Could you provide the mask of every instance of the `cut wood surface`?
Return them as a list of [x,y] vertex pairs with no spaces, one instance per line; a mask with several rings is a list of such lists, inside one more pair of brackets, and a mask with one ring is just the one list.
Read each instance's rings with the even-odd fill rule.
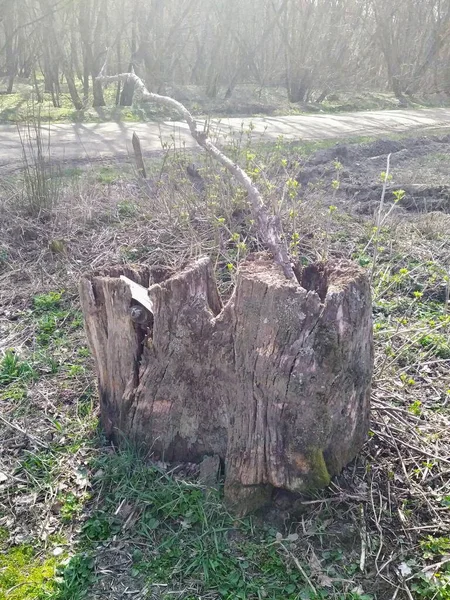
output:
[[[242,515],[268,501],[274,487],[298,492],[323,487],[357,454],[366,438],[369,425],[369,398],[373,360],[370,288],[364,271],[348,261],[305,267],[299,281],[286,279],[280,266],[260,256],[240,266],[233,296],[222,307],[209,258],[201,259],[167,278],[147,267],[118,267],[83,277],[80,288],[87,333],[98,370],[102,422],[107,434],[119,444],[123,439],[145,449],[153,458],[171,462],[201,462],[205,456],[219,456],[225,468],[225,498]],[[134,303],[132,289],[124,277],[147,289],[153,310],[153,322],[141,326],[129,316]]]

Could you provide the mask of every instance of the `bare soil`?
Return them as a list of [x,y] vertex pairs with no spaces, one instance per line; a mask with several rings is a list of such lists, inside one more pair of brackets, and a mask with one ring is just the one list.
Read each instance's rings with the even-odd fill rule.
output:
[[[401,204],[402,209],[418,212],[427,212],[438,210],[450,212],[450,183],[449,179],[450,155],[450,135],[427,137],[414,137],[395,140],[389,139],[380,139],[369,143],[341,144],[316,152],[304,162],[298,175],[298,180],[304,188],[311,190],[323,186],[328,189],[339,175],[340,185],[335,198],[341,201],[349,203],[362,213],[372,213],[379,204],[383,186],[383,175],[387,168],[388,156],[390,161],[390,179],[388,183],[386,201],[391,204],[394,200],[393,192],[402,189],[407,193]],[[337,161],[343,166],[338,173],[339,167]]]

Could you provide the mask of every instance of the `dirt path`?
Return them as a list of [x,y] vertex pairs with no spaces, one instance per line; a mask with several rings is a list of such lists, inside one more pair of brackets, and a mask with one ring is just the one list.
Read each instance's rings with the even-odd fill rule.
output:
[[[450,126],[450,108],[437,108],[435,109],[380,111],[276,117],[234,118],[213,121],[212,129],[220,140],[231,132],[235,133],[240,131],[242,126],[246,129],[252,124],[254,137],[273,140],[280,136],[290,140],[312,140],[385,135],[413,130],[433,129]],[[195,143],[190,136],[186,123],[179,122],[147,123],[131,123],[109,122],[111,123],[63,124],[46,126],[44,137],[47,146],[49,135],[51,158],[56,161],[95,160],[102,158],[123,157],[130,153],[131,137],[134,131],[139,135],[145,153],[161,150],[161,143],[174,143],[178,146],[194,147]],[[19,165],[22,157],[22,147],[18,130],[15,125],[1,125],[0,130],[0,167]]]

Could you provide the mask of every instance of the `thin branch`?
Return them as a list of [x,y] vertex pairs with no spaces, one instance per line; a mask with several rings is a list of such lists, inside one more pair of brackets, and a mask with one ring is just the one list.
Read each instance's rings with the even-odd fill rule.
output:
[[108,76],[104,75],[106,62],[96,80],[104,82],[123,81],[121,82],[133,81],[137,92],[141,95],[142,101],[147,102],[151,101],[175,109],[184,119],[188,125],[192,136],[196,142],[228,170],[246,190],[251,203],[258,230],[265,244],[272,254],[275,261],[281,266],[285,276],[289,279],[294,279],[294,274],[286,242],[282,237],[282,231],[279,218],[274,215],[269,215],[261,195],[259,191],[245,171],[231,160],[212,143],[206,132],[198,130],[196,121],[185,106],[173,98],[149,92],[144,83],[134,72]]
[[284,544],[280,542],[280,545],[288,556],[290,557],[310,588],[314,595],[316,595],[317,591],[313,584],[312,584],[311,580],[306,573],[297,557],[291,552],[289,550]]

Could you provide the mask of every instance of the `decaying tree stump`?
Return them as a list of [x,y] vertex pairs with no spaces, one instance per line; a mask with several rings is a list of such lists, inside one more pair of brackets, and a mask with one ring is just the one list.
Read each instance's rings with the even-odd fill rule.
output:
[[[170,462],[199,462],[206,456],[220,456],[225,470],[225,497],[240,515],[266,503],[274,487],[299,492],[324,486],[356,455],[365,440],[369,425],[369,401],[373,356],[370,288],[365,273],[351,262],[341,261],[306,267],[298,280],[285,278],[282,268],[272,261],[257,257],[240,267],[234,292],[227,304],[222,307],[209,258],[203,258],[164,280],[162,274],[145,267],[118,267],[83,277],[80,287],[86,329],[98,371],[102,423],[106,433],[118,443],[124,438],[146,449],[154,458]],[[128,280],[148,288],[148,297],[139,300]]]

